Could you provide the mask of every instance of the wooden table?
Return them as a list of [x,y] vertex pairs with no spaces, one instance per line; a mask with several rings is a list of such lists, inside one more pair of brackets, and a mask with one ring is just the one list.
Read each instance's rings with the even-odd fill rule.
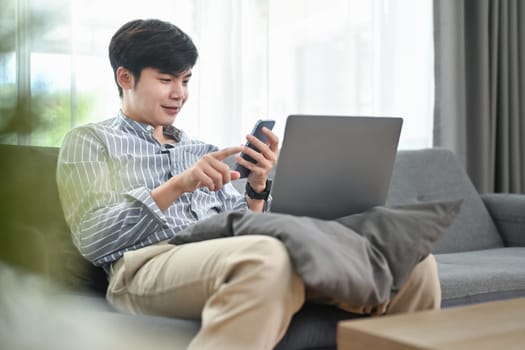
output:
[[440,350],[464,350],[468,349],[485,350],[501,349],[508,350],[525,350],[525,298],[517,298],[503,301],[499,301],[467,306],[444,309],[440,311],[428,311],[356,320],[343,321],[339,323],[337,333],[338,350],[355,350],[359,349],[374,350],[421,350],[425,349]]

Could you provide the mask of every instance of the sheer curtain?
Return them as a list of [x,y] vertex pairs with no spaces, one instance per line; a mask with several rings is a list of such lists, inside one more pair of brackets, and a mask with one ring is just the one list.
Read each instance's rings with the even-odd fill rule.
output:
[[[17,52],[0,62],[0,86],[7,84],[7,77],[17,76],[17,71],[28,71],[24,79],[29,80],[31,93],[43,92],[53,97],[41,110],[54,127],[35,131],[30,138],[30,143],[59,145],[65,132],[73,126],[114,116],[119,102],[107,56],[107,46],[112,34],[123,22],[136,18],[160,18],[177,24],[194,39],[200,54],[190,86],[190,99],[175,123],[193,136],[221,146],[240,144],[258,118],[276,118],[276,134],[282,136],[287,115],[297,113],[342,115],[401,116],[405,120],[400,144],[400,148],[419,148],[432,146],[433,77],[432,0],[331,0],[323,2],[308,0],[151,0],[146,3],[124,1],[78,0],[17,0],[26,6],[16,5],[18,22],[28,17],[24,10],[47,19],[45,25],[32,33],[31,40],[27,40],[17,47]],[[29,67],[23,67],[25,61],[15,58],[25,53]]]
[[308,113],[346,115],[399,116],[404,118],[400,148],[419,148],[431,146],[433,94],[432,3],[427,0],[379,0],[371,1],[349,0],[333,0],[325,2],[296,0],[292,1],[271,1],[269,9],[269,116],[281,120],[291,113]]

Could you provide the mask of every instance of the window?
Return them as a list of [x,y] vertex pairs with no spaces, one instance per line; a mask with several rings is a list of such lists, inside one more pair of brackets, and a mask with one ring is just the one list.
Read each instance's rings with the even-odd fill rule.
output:
[[[10,138],[8,142],[59,146],[65,133],[73,126],[114,116],[120,104],[107,54],[107,46],[112,35],[121,24],[133,18],[158,18],[174,22],[191,36],[199,49],[200,56],[190,86],[190,99],[175,123],[191,135],[222,147],[241,143],[257,118],[272,118],[277,120],[275,131],[282,136],[287,115],[297,113],[343,115],[401,116],[405,120],[399,148],[419,148],[432,146],[433,75],[432,0],[332,0],[324,2],[304,0],[151,0],[146,3],[135,3],[121,0],[108,2],[99,0],[8,0],[3,3],[0,27],[3,36],[11,40],[0,48],[0,101],[16,101],[16,95],[32,96],[32,110],[42,123],[29,133]],[[10,31],[17,35],[4,35]]]

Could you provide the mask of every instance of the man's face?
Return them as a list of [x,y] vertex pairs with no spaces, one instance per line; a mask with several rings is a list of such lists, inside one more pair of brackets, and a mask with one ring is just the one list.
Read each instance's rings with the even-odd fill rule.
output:
[[188,83],[192,73],[189,69],[177,75],[162,73],[157,69],[151,68],[143,68],[139,81],[124,69],[122,79],[126,79],[125,74],[128,74],[129,84],[123,83],[121,85],[123,89],[123,100],[122,107],[124,114],[137,121],[145,123],[155,127],[173,124],[177,115],[188,98]]

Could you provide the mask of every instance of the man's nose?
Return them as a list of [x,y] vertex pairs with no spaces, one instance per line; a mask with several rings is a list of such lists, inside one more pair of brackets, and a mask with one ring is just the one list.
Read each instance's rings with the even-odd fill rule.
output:
[[170,94],[170,98],[177,100],[179,100],[184,99],[185,95],[185,90],[182,82],[176,80],[172,82],[171,90]]

